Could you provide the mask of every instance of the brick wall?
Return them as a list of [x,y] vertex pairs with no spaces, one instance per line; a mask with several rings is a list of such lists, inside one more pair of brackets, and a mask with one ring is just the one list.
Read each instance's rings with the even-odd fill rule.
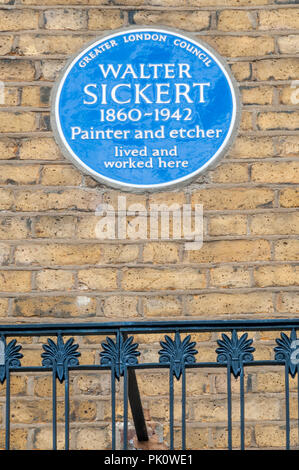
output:
[[[298,188],[299,173],[298,100],[299,61],[298,6],[295,1],[268,0],[0,0],[0,80],[5,81],[5,101],[0,110],[0,263],[0,323],[32,322],[188,319],[265,318],[298,316],[298,212]],[[50,90],[66,60],[84,44],[104,31],[128,25],[161,24],[193,32],[225,56],[240,87],[243,105],[241,128],[233,148],[217,167],[183,189],[166,193],[127,195],[128,204],[140,202],[148,207],[155,202],[201,203],[204,210],[204,245],[200,251],[185,251],[184,240],[167,242],[98,240],[96,236],[96,207],[103,202],[114,203],[121,193],[98,183],[91,177],[85,176],[64,158],[54,142],[49,121],[49,102]],[[48,399],[50,380],[29,375],[25,377],[13,377],[12,442],[18,448],[47,447],[50,437]],[[283,410],[283,376],[278,372],[264,372],[249,375],[246,391],[258,398],[258,405],[248,397],[250,417],[246,440],[248,445],[264,447],[281,445]],[[223,416],[226,402],[222,373],[205,373],[192,391],[187,411],[192,447],[225,447]],[[109,387],[92,375],[87,377],[75,376],[72,415],[75,422],[72,445],[81,449],[91,444],[90,435],[107,446],[107,410],[103,405],[109,398]],[[163,385],[166,376],[149,374],[140,376],[141,390],[145,397],[150,419],[164,421],[165,436],[168,432],[164,398],[157,402],[155,397],[168,394],[155,388],[156,379]],[[271,358],[275,336],[259,334],[259,358]],[[40,344],[26,339],[24,363],[40,362]],[[215,358],[215,336],[205,335],[198,338],[204,357]],[[98,361],[98,345],[80,339],[85,361]],[[153,338],[154,345],[143,344],[144,351],[154,355],[158,347],[158,338]],[[209,418],[201,415],[202,409],[210,411]],[[0,414],[0,427],[4,420],[4,408]]]

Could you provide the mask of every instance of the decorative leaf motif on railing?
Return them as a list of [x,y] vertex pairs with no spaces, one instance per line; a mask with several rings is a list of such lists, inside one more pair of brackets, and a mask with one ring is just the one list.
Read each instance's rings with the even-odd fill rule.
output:
[[20,367],[21,365],[20,359],[24,356],[19,352],[23,346],[15,344],[18,342],[15,339],[10,341],[8,345],[6,345],[5,337],[2,335],[0,339],[0,383],[4,383],[6,375],[7,368],[14,367]]
[[48,343],[43,345],[44,352],[41,355],[43,359],[42,364],[45,367],[52,367],[56,371],[56,375],[61,383],[65,378],[65,373],[67,368],[71,366],[76,366],[80,363],[77,358],[82,354],[77,351],[80,345],[74,344],[74,338],[70,338],[65,344],[62,337],[59,333],[57,340],[57,344],[49,338]]
[[284,361],[287,367],[290,374],[294,378],[298,369],[298,364],[292,360],[292,355],[295,351],[295,346],[292,347],[292,343],[297,340],[296,332],[293,328],[289,338],[285,333],[281,332],[281,338],[277,338],[275,342],[279,345],[274,348],[275,353],[275,360],[280,361]]
[[222,334],[222,340],[218,340],[217,342],[220,347],[216,349],[217,357],[217,362],[230,365],[233,374],[236,379],[239,376],[243,368],[243,362],[249,362],[253,361],[253,357],[252,352],[254,352],[255,348],[251,346],[254,341],[251,339],[247,340],[248,334],[244,333],[239,339],[236,330],[233,330],[231,339],[226,334]]
[[195,363],[195,355],[199,353],[194,347],[196,344],[196,342],[190,342],[191,336],[189,335],[181,341],[180,333],[176,332],[174,341],[167,335],[165,335],[165,342],[161,341],[160,344],[162,348],[159,352],[160,357],[159,362],[162,363],[170,363],[170,369],[177,379],[179,379],[182,373],[183,368],[186,364],[190,364]]
[[115,377],[119,380],[120,377],[124,375],[124,371],[126,366],[135,365],[139,362],[137,358],[141,352],[137,351],[138,343],[132,343],[134,338],[133,336],[129,337],[124,341],[122,334],[119,334],[115,343],[110,337],[106,337],[106,343],[104,342],[101,343],[103,349],[100,353],[101,361],[101,365],[113,367],[115,372]]

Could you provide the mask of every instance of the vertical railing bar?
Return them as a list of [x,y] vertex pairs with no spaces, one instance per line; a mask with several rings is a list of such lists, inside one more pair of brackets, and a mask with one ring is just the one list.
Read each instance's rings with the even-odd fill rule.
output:
[[170,365],[169,376],[169,413],[170,433],[170,450],[174,450],[174,400],[174,396],[173,371],[172,367]]
[[240,374],[240,436],[241,450],[244,450],[244,444],[245,424],[244,404],[244,370],[242,366]]
[[112,427],[112,450],[115,450],[116,445],[115,440],[116,431],[115,402],[115,370],[112,364],[111,367],[111,395],[112,393],[111,400],[111,407]]
[[228,423],[228,449],[232,451],[232,408],[231,387],[231,366],[229,361],[227,364],[227,403]]
[[182,450],[186,450],[186,372],[184,364],[183,363],[182,370]]
[[8,450],[10,449],[10,372],[8,364],[6,366],[6,408],[5,415],[6,413],[5,430],[6,428],[5,435],[5,449]]
[[56,385],[56,369],[57,368],[53,367],[52,374],[52,413],[53,443],[53,450],[57,450],[57,401],[56,396],[57,398]]
[[289,406],[289,373],[288,366],[289,365],[285,364],[285,391],[286,411],[286,450],[290,450],[290,425]]
[[65,367],[65,450],[69,450],[69,374],[68,367]]
[[127,368],[125,364],[124,366],[124,372],[123,383],[124,391],[123,395],[124,405],[123,428],[123,450],[127,450],[128,430],[128,379]]

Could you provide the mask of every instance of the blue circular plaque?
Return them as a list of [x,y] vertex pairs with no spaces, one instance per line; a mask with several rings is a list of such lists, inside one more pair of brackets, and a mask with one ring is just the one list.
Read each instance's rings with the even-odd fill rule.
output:
[[190,181],[213,164],[225,153],[235,137],[239,121],[240,109],[238,89],[229,69],[221,57],[206,44],[184,33],[162,27],[137,27],[115,31],[102,37],[88,45],[69,61],[53,91],[51,121],[56,139],[66,157],[84,172],[101,182],[123,190],[136,191],[152,191],[170,188]]

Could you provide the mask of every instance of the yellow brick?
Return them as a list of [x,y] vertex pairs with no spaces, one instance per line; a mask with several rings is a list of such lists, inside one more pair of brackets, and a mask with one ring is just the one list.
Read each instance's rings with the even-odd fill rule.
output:
[[124,25],[124,21],[125,19],[123,11],[117,10],[104,10],[90,9],[89,12],[88,28],[92,30],[107,30],[119,28]]
[[68,216],[41,216],[36,219],[35,226],[35,231],[36,237],[45,238],[49,238],[53,237],[58,238],[73,238],[75,231],[76,217]]
[[251,284],[250,273],[247,268],[228,266],[221,267],[215,267],[210,270],[210,282],[211,286],[216,287],[228,288],[249,287]]
[[211,171],[211,181],[217,183],[240,183],[247,182],[249,178],[248,172],[248,168],[247,164],[230,163],[226,163],[218,166],[215,170]]
[[230,235],[246,235],[247,231],[247,217],[242,215],[221,215],[217,216],[211,216],[209,219],[209,236]]
[[117,289],[117,270],[110,268],[102,268],[98,269],[94,269],[82,270],[78,272],[78,280],[80,289],[85,290],[92,290],[109,291]]
[[292,265],[286,264],[288,265],[266,266],[262,266],[254,270],[254,276],[255,282],[258,287],[279,286],[290,286],[299,284],[299,269],[296,265]]
[[120,244],[112,245],[104,244],[100,246],[102,251],[101,261],[103,264],[107,264],[130,263],[138,261],[139,251],[139,246],[130,244]]
[[36,211],[69,209],[82,210],[95,210],[98,205],[101,201],[101,197],[99,194],[81,189],[67,189],[62,191],[61,189],[45,190],[36,190],[32,191],[27,191],[16,192],[16,211]]
[[281,190],[279,200],[281,207],[298,207],[299,205],[299,190],[295,188],[286,188],[288,189]]
[[272,87],[268,86],[263,86],[259,87],[245,87],[241,88],[242,96],[242,100],[243,104],[253,104],[262,105],[271,104],[273,99],[273,93],[274,89]]
[[31,29],[38,29],[38,12],[31,10],[0,10],[0,27],[1,31],[13,31]]
[[74,275],[72,272],[61,270],[44,270],[37,273],[36,278],[36,285],[38,290],[46,291],[49,290],[71,290],[74,285]]
[[251,112],[243,111],[242,114],[240,126],[240,129],[243,131],[252,130],[253,128],[253,116]]
[[54,297],[43,297],[19,298],[14,300],[13,313],[14,316],[29,317],[51,317],[55,318],[76,317],[88,317],[96,315],[96,301],[92,298],[79,296],[75,297],[68,297],[56,296]]
[[4,55],[8,54],[12,51],[13,41],[13,35],[5,35],[0,37],[0,55]]
[[[27,450],[28,429],[24,429],[12,428],[10,434],[10,450]],[[1,433],[0,434],[0,448],[3,449],[5,448],[5,433],[3,432]]]
[[218,189],[204,189],[194,192],[192,196],[192,204],[203,204],[204,210],[235,210],[237,209],[242,210],[258,208],[267,205],[267,207],[272,203],[274,195],[272,190],[257,188],[240,188],[222,189],[216,188]]
[[283,261],[294,260],[299,260],[299,241],[295,239],[284,239],[277,241],[275,244],[275,259],[278,260]]
[[52,10],[46,10],[44,14],[45,20],[45,29],[52,30],[78,30],[87,28],[87,11],[82,9],[78,10],[74,9],[56,9]]
[[[73,53],[80,49],[86,42],[86,36],[78,35],[50,35],[40,34],[36,35],[30,34],[24,34],[20,37],[19,44],[19,49],[21,54],[30,56],[56,54],[67,54],[68,56]],[[90,40],[93,38],[91,36]]]
[[0,140],[0,160],[8,160],[16,158],[17,153],[18,149],[18,143],[14,139],[8,138],[4,138]]
[[288,162],[276,163],[271,162],[267,163],[254,163],[252,166],[252,181],[258,182],[277,183],[297,183],[299,180],[299,162],[293,161]]
[[285,313],[298,314],[299,312],[299,297],[298,292],[283,292],[285,293],[280,293],[278,294],[277,303],[277,310],[280,312]]
[[267,55],[274,52],[274,38],[267,36],[256,37],[248,36],[215,36],[211,37],[209,36],[204,39],[222,55],[226,57],[241,57],[262,56]]
[[25,239],[30,237],[31,229],[31,219],[24,217],[4,217],[0,219],[0,239]]
[[250,229],[252,234],[258,235],[271,234],[287,234],[285,235],[298,234],[299,232],[299,214],[293,213],[279,213],[275,214],[260,214],[254,215],[251,219]]
[[198,31],[210,28],[210,13],[206,11],[156,11],[137,11],[134,15],[134,24],[144,24],[151,25],[162,24],[189,31]]
[[129,268],[124,270],[123,275],[122,286],[124,290],[139,291],[161,290],[190,289],[197,289],[205,286],[205,275],[200,271],[196,269],[185,268],[183,269],[163,269],[163,270],[151,268]]
[[0,317],[3,318],[4,318],[8,316],[8,312],[9,306],[8,299],[6,298],[1,298],[0,301]]
[[223,10],[218,15],[218,30],[231,32],[232,31],[249,31],[254,29],[255,22],[254,15],[250,12],[243,11],[237,10]]
[[283,129],[294,130],[298,129],[299,113],[291,112],[267,112],[263,113],[258,113],[257,120],[257,124],[260,130],[276,130]]
[[106,426],[101,426],[97,425],[97,426],[93,428],[89,427],[85,427],[85,428],[78,431],[76,442],[76,450],[90,450],[107,449],[111,444],[111,436],[109,431]]
[[7,210],[11,208],[14,200],[12,191],[2,188],[0,188],[0,210]]
[[[52,446],[53,432],[51,428],[47,428],[43,427],[40,428],[35,426],[34,430],[33,441],[33,450],[51,450]],[[63,428],[58,426],[57,431],[57,449],[62,451],[65,447],[65,433]]]
[[42,107],[49,106],[50,91],[50,87],[30,86],[26,86],[22,88],[22,97],[21,102],[22,106]]
[[2,102],[1,100],[1,107],[18,106],[19,104],[19,92],[18,88],[5,86],[4,91],[4,98]]
[[299,60],[289,58],[285,59],[281,59],[268,59],[257,61],[253,64],[253,72],[258,80],[287,80],[292,79],[296,80],[298,78],[299,68]]
[[52,138],[30,138],[29,139],[25,139],[21,142],[20,151],[20,159],[52,160],[57,160],[61,158],[61,155],[58,147]]
[[35,68],[33,62],[29,61],[21,60],[13,60],[6,58],[8,59],[0,59],[0,75],[2,80],[11,81],[18,81],[21,75],[23,80],[34,80],[35,74]]
[[[290,85],[290,86],[281,87],[279,90],[279,102],[285,105],[295,106],[298,104],[299,92],[299,87],[294,86]],[[297,137],[297,141],[298,143],[298,139],[297,136],[290,136],[294,138],[294,144],[296,144],[296,140],[295,140]]]
[[27,292],[31,290],[31,272],[21,271],[0,271],[0,290],[4,292]]
[[111,296],[103,298],[103,313],[105,317],[110,318],[121,318],[119,319],[139,317],[138,310],[138,298],[129,296],[127,297],[116,295],[118,296]]
[[31,184],[38,183],[39,175],[39,165],[9,165],[0,165],[0,184]]
[[96,264],[100,261],[101,249],[98,245],[88,245],[56,244],[52,243],[48,244],[19,245],[16,249],[15,256],[16,264],[49,265],[49,266],[56,265],[69,265]]
[[257,375],[257,391],[265,393],[266,392],[284,392],[285,378],[283,370],[282,372],[259,372]]
[[26,112],[21,112],[15,113],[3,111],[0,111],[0,132],[4,132],[13,133],[19,132],[23,133],[26,132],[30,132],[36,130],[36,116],[34,113]]
[[256,443],[259,448],[270,448],[274,447],[280,448],[284,448],[285,446],[286,435],[285,426],[284,426],[260,424],[255,426],[255,437]]
[[54,81],[59,77],[61,69],[62,69],[66,61],[62,60],[44,60],[42,61],[41,62],[41,70],[42,78],[43,80],[47,80]]
[[208,316],[238,314],[244,314],[257,313],[264,314],[273,312],[272,293],[264,292],[252,292],[243,294],[217,293],[211,293],[193,296],[188,299],[188,308],[190,315],[197,316],[207,315]]
[[278,145],[278,155],[282,157],[298,157],[299,155],[299,136],[284,136],[279,138]]
[[299,49],[299,35],[288,35],[290,36],[285,36],[278,38],[278,46],[280,53],[290,54],[294,54],[298,53]]
[[143,303],[144,307],[144,313],[145,317],[167,317],[178,316],[182,315],[182,305],[179,299],[172,296],[156,296],[145,298]]
[[143,252],[143,259],[145,263],[149,263],[160,264],[164,263],[168,264],[171,263],[175,263],[179,261],[179,245],[172,243],[149,243],[145,245]]
[[[217,426],[216,428],[212,428],[212,441],[216,449],[227,449],[228,445],[228,432],[227,428],[221,428]],[[240,449],[240,441],[241,437],[240,433],[240,429],[238,426],[237,428],[233,427],[232,430],[232,448],[238,450]],[[252,439],[252,429],[246,426],[245,428],[244,441],[245,446],[246,450],[250,446]]]
[[266,11],[261,10],[258,12],[259,24],[259,29],[263,30],[290,29],[296,29],[299,27],[298,14],[298,10],[291,8],[281,8],[283,9],[264,10]]
[[204,242],[203,247],[197,251],[189,251],[186,256],[189,262],[200,263],[232,262],[247,261],[258,261],[270,259],[270,245],[268,241],[264,240],[227,240],[223,241]]
[[204,449],[208,449],[209,447],[209,434],[208,429],[202,428],[194,428],[189,426],[187,429],[186,434],[186,442],[188,442],[188,449],[195,450]]
[[233,73],[236,80],[240,81],[249,80],[251,77],[252,72],[251,68],[251,64],[247,62],[238,62],[231,65],[231,69]]
[[68,165],[48,165],[43,167],[41,179],[41,184],[45,185],[62,186],[76,186],[81,184],[82,178],[82,173],[78,170],[72,166]]
[[236,141],[229,153],[232,158],[261,158],[270,157],[274,155],[274,149],[273,142],[271,138],[263,137],[247,137],[239,136]]

